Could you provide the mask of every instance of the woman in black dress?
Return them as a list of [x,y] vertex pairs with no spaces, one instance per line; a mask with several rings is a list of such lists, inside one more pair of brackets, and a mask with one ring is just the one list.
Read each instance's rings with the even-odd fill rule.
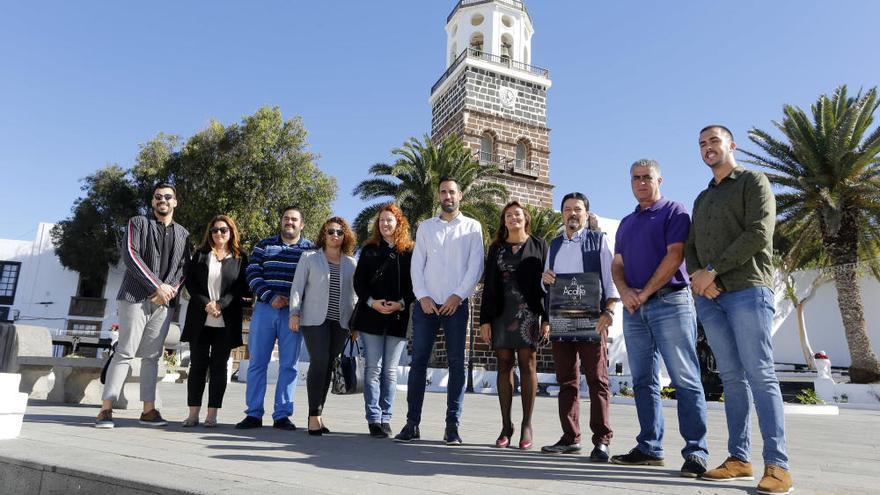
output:
[[541,280],[548,246],[544,240],[531,235],[530,216],[518,201],[512,201],[502,209],[500,223],[496,236],[489,248],[484,271],[484,284],[480,315],[481,338],[495,350],[497,361],[497,386],[502,418],[502,430],[495,444],[498,448],[508,447],[514,431],[511,415],[513,388],[513,369],[516,354],[519,363],[523,416],[519,446],[523,451],[532,448],[531,416],[537,390],[536,349],[549,330],[549,324],[545,321],[544,296]]
[[217,425],[217,413],[222,404],[227,382],[227,363],[232,349],[242,345],[242,315],[243,299],[249,292],[245,274],[248,257],[239,249],[239,234],[235,222],[227,215],[217,215],[208,224],[202,243],[187,266],[185,284],[190,297],[181,341],[190,342],[190,368],[187,387],[187,396],[189,415],[183,422],[184,427],[197,426],[207,377],[210,371],[208,409],[204,425],[209,428]]

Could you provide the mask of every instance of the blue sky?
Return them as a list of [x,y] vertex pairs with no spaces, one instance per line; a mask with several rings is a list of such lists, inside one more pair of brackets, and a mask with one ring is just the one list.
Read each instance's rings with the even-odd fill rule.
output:
[[[32,240],[38,221],[56,221],[67,216],[83,177],[107,163],[131,166],[141,144],[161,132],[190,136],[212,119],[231,123],[265,105],[279,106],[286,117],[302,115],[321,168],[339,179],[335,212],[352,219],[363,205],[349,194],[371,164],[390,159],[390,149],[430,130],[429,89],[445,68],[445,20],[454,0],[312,1],[226,1],[84,2],[4,2],[0,8],[0,175],[0,238]],[[744,133],[753,126],[769,130],[785,102],[807,107],[819,96],[846,82],[852,91],[880,84],[880,59],[876,51],[876,23],[880,16],[880,2],[869,0],[832,1],[762,0],[729,2],[525,0],[535,25],[532,63],[552,70],[547,114],[551,131],[551,181],[558,185],[553,202],[574,188],[586,192],[599,215],[620,218],[634,207],[627,177],[629,164],[642,156],[658,159],[664,171],[664,194],[689,206],[710,176],[698,156],[697,131],[708,122],[722,122],[733,130],[741,147],[753,150]]]

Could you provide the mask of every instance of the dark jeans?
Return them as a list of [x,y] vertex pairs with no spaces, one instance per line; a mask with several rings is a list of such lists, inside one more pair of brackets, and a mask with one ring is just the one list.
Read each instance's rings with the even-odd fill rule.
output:
[[566,443],[580,443],[581,437],[579,420],[580,410],[579,397],[580,369],[583,364],[590,397],[590,427],[592,431],[592,441],[594,445],[609,444],[613,435],[609,420],[609,402],[610,394],[607,367],[606,343],[604,336],[601,343],[579,342],[553,342],[552,347],[557,381],[559,385],[558,403],[559,415],[563,433],[562,440]]
[[325,320],[323,324],[316,326],[302,326],[301,330],[310,359],[307,377],[307,387],[309,411],[309,416],[320,416],[329,390],[331,379],[331,367],[335,359],[342,351],[349,335],[349,331],[341,327],[338,321],[330,320]]
[[426,315],[418,303],[413,305],[413,353],[408,382],[407,400],[408,404],[407,421],[416,425],[420,423],[426,385],[427,366],[431,356],[438,329],[442,326],[445,333],[449,374],[447,389],[447,404],[446,423],[447,427],[457,427],[461,416],[465,382],[464,351],[468,317],[468,300],[464,300],[452,315],[442,316],[435,314]]
[[222,328],[204,327],[198,338],[197,342],[192,342],[190,349],[190,369],[187,384],[187,400],[188,406],[201,406],[206,382],[210,381],[208,407],[215,408],[221,408],[223,399],[227,385],[227,365],[231,350],[226,342],[226,330]]

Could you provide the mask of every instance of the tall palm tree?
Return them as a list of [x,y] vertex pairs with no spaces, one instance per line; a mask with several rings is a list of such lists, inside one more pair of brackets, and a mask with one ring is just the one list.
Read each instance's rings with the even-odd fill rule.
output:
[[877,87],[848,98],[846,86],[841,86],[829,97],[823,94],[812,107],[812,122],[800,107],[785,105],[783,122],[772,122],[786,139],[780,140],[757,128],[749,131],[749,139],[763,151],[763,155],[742,150],[749,159],[744,161],[772,170],[767,175],[771,182],[783,188],[777,199],[780,227],[794,233],[793,242],[809,248],[809,237],[820,239],[828,269],[833,274],[838,296],[838,304],[851,357],[850,378],[854,383],[866,383],[880,380],[880,365],[867,334],[862,298],[858,283],[861,269],[867,267],[880,279],[880,127],[869,132],[878,103]]
[[473,153],[458,136],[452,135],[438,146],[426,135],[422,141],[412,137],[401,147],[392,150],[392,154],[399,158],[392,164],[378,163],[369,168],[369,173],[374,177],[361,182],[353,189],[353,194],[365,201],[383,198],[382,202],[365,207],[355,219],[354,226],[359,238],[365,239],[371,222],[382,205],[391,200],[399,205],[413,229],[423,220],[437,214],[439,178],[446,176],[456,178],[464,194],[460,208],[463,213],[480,221],[484,230],[484,239],[489,240],[488,228],[497,218],[500,204],[507,199],[507,189],[501,184],[491,181],[491,177],[498,174],[497,168],[490,164],[481,164],[474,158]]
[[545,208],[526,205],[525,208],[529,212],[531,219],[531,226],[532,234],[549,242],[558,235],[563,224],[561,213],[551,208]]

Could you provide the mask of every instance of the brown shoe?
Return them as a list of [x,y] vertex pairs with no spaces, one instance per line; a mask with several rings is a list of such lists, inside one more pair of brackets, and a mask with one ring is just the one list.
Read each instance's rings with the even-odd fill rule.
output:
[[754,480],[753,470],[751,463],[746,462],[731,456],[726,459],[719,467],[708,471],[702,474],[702,479],[710,481],[717,481],[722,482],[742,480]]
[[106,429],[110,429],[115,427],[112,415],[112,410],[108,409],[102,409],[97,417],[94,426],[97,428]]
[[151,411],[145,412],[140,415],[139,424],[147,426],[154,427],[166,426],[167,422],[162,418],[158,410],[152,409]]
[[766,465],[763,477],[757,487],[757,493],[764,495],[782,495],[792,493],[792,480],[789,472],[780,466],[774,465]]

